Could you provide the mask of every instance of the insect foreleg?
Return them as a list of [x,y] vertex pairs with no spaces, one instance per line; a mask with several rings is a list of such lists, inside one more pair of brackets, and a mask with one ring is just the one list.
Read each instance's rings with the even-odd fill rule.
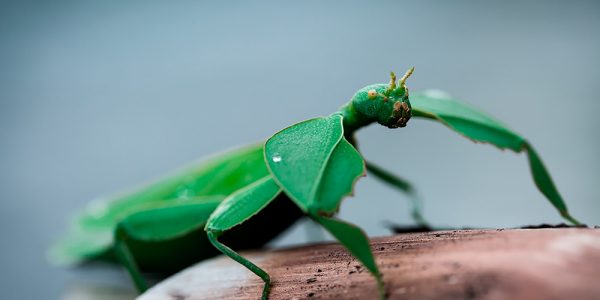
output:
[[517,153],[522,152],[527,152],[533,180],[540,191],[559,212],[563,218],[576,225],[581,223],[570,215],[565,202],[554,183],[549,173],[541,159],[529,142],[522,136],[508,128],[503,124],[487,114],[476,109],[442,92],[436,91],[426,91],[414,94],[411,98],[412,108],[414,117],[420,117],[437,121],[473,141],[483,143],[489,143],[501,149],[510,149]]
[[429,223],[424,219],[422,211],[422,200],[419,196],[414,187],[411,183],[404,179],[368,161],[365,161],[366,167],[368,172],[386,183],[399,190],[407,194],[409,198],[412,209],[411,215],[414,221],[421,226],[430,227]]

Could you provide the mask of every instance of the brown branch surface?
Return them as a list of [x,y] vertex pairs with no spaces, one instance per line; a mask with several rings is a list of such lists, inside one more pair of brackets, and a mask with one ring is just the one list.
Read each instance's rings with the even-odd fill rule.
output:
[[[404,234],[372,239],[371,244],[390,299],[600,299],[600,229],[561,228],[555,229],[465,230]],[[339,245],[328,243],[277,250],[245,252],[245,256],[270,273],[273,283],[270,299],[377,299],[375,280],[354,258]],[[162,282],[137,299],[139,300],[186,299],[259,299],[262,287],[262,281],[243,267],[224,256],[199,263]]]

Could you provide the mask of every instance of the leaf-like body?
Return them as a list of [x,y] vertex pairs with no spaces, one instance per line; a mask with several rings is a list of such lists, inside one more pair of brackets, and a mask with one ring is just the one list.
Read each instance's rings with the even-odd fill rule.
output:
[[245,186],[267,175],[268,172],[262,158],[262,146],[257,144],[221,154],[199,162],[145,186],[102,201],[95,201],[84,213],[80,219],[80,223],[87,228],[100,227],[108,227],[113,228],[115,222],[133,211],[137,211],[136,207],[145,205],[152,202],[164,202],[183,201],[198,196],[221,195],[228,195],[240,188]]
[[265,145],[265,159],[273,177],[291,199],[305,212],[328,214],[336,212],[343,197],[352,193],[352,188],[356,180],[365,173],[364,161],[358,152],[343,136],[342,115],[334,114],[330,116],[312,119],[293,125],[277,133],[268,140]]
[[439,91],[426,91],[412,94],[410,98],[414,117],[423,117],[439,121],[455,131],[476,142],[490,143],[502,149],[508,148],[516,152],[527,151],[529,162],[535,184],[564,218],[576,224],[580,223],[568,213],[566,205],[539,156],[527,140],[487,114],[480,111]]
[[[201,196],[188,199],[184,202],[179,201],[165,202],[152,202],[138,207],[136,211],[125,216],[110,229],[104,229],[98,228],[94,230],[75,225],[71,228],[68,236],[61,240],[52,247],[49,252],[49,258],[54,262],[60,264],[74,264],[89,259],[94,259],[104,255],[110,248],[113,244],[115,230],[119,223],[125,221],[129,221],[127,225],[135,237],[140,240],[152,240],[148,234],[155,227],[160,226],[161,222],[156,222],[143,230],[141,224],[147,220],[147,223],[151,223],[150,215],[155,219],[168,219],[176,214],[188,209],[191,211],[199,210],[212,212],[225,197],[223,196]],[[176,236],[193,230],[204,223],[208,217],[200,214],[195,217],[204,221],[194,225],[190,225],[190,228],[181,228],[183,223],[197,222],[190,220],[182,220],[182,218],[192,217],[188,212],[179,216],[177,220],[178,224],[165,223],[162,232],[165,234],[158,234],[155,240],[161,240],[166,235]],[[135,232],[141,232],[137,236]]]
[[85,211],[75,218],[68,236],[52,248],[50,254],[56,262],[73,263],[101,255],[110,248],[113,243],[113,232],[119,222],[131,214],[149,209],[192,202],[202,198],[211,201],[216,197],[221,199],[237,190],[262,178],[269,175],[263,156],[263,144],[255,144],[223,153],[200,161],[152,183],[119,195],[91,203]]

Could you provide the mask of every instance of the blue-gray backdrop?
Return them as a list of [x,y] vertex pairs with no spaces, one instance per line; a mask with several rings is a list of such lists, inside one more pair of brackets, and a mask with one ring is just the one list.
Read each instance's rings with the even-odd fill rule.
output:
[[[230,147],[263,139],[286,125],[314,116],[329,114],[350,98],[356,89],[370,83],[388,81],[388,71],[402,72],[413,65],[417,69],[408,84],[414,90],[439,87],[497,116],[526,137],[538,148],[574,215],[590,224],[600,223],[599,153],[600,7],[597,2],[533,1],[482,1],[356,2],[197,2],[17,1],[0,3],[0,234],[0,289],[5,299],[51,299],[82,281],[99,282],[123,279],[120,272],[98,271],[93,276],[48,266],[43,251],[66,227],[66,218],[90,200],[149,180],[197,158]],[[360,132],[358,136],[365,156],[413,180],[426,200],[425,215],[436,224],[454,226],[504,227],[563,221],[533,186],[524,156],[498,150],[488,145],[475,145],[434,122],[412,120],[406,129],[388,130],[375,125]],[[405,198],[369,177],[358,183],[355,196],[344,203],[341,216],[363,227],[371,235],[387,234],[381,220],[411,223]],[[300,225],[278,244],[300,243],[306,240]]]

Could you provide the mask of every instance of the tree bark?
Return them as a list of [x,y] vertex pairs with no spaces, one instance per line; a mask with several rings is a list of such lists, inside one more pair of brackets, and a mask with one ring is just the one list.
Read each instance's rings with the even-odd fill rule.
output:
[[[389,299],[600,299],[600,229],[562,228],[558,229],[463,230],[403,234],[371,239],[371,245],[378,265],[382,273]],[[337,243],[325,243],[284,249],[243,252],[245,256],[269,273],[273,282],[270,299],[377,299],[375,280],[365,268]],[[160,283],[138,298],[140,300],[177,299],[259,299],[263,284],[259,278],[229,258],[218,257],[197,264]]]

